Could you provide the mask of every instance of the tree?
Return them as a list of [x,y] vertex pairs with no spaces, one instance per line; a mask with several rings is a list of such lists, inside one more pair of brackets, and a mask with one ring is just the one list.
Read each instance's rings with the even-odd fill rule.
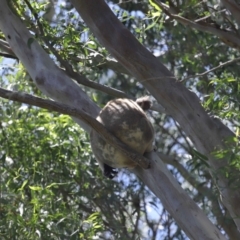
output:
[[[12,11],[24,14],[22,6],[16,3],[8,6],[5,0],[1,0],[0,27],[9,43],[10,49],[4,41],[1,45],[5,52],[16,57],[22,62],[34,83],[40,91],[59,103],[35,98],[31,96],[1,89],[0,93],[2,97],[68,114],[88,132],[93,128],[117,145],[116,139],[108,133],[94,119],[100,110],[80,87],[69,78],[75,79],[79,83],[118,97],[127,96],[125,93],[88,80],[85,76],[78,73],[77,61],[88,70],[94,67],[88,63],[83,65],[84,57],[91,57],[92,62],[97,61],[100,67],[103,59],[106,68],[121,71],[125,74],[134,76],[151,95],[157,100],[160,105],[159,109],[172,118],[167,120],[171,125],[174,120],[182,138],[178,143],[184,140],[188,145],[188,151],[192,151],[191,155],[199,159],[201,168],[192,158],[193,169],[198,171],[206,182],[200,182],[185,170],[185,166],[180,164],[171,157],[158,153],[152,153],[147,156],[151,162],[151,168],[147,171],[139,167],[133,171],[161,201],[164,207],[176,221],[178,225],[190,239],[224,239],[223,235],[189,196],[180,186],[167,169],[162,160],[174,166],[197,190],[205,195],[212,204],[212,213],[216,218],[216,225],[231,239],[239,238],[239,202],[238,179],[239,172],[238,163],[238,148],[236,136],[219,120],[208,115],[206,110],[202,107],[196,94],[185,88],[190,84],[195,91],[199,90],[200,97],[206,97],[205,107],[216,112],[227,104],[231,104],[232,110],[219,116],[230,121],[232,130],[238,123],[238,83],[232,78],[236,78],[237,74],[227,70],[221,71],[210,80],[206,77],[211,71],[193,76],[195,71],[211,68],[212,62],[207,62],[207,55],[214,56],[215,51],[211,50],[204,57],[204,67],[198,68],[192,62],[193,54],[187,55],[182,49],[180,61],[175,54],[172,59],[170,50],[170,68],[174,70],[183,64],[187,69],[179,67],[179,75],[186,75],[186,79],[179,81],[174,76],[151,52],[141,45],[132,34],[117,18],[104,1],[71,1],[77,11],[98,40],[118,62],[108,61],[101,57],[106,53],[87,31],[80,36],[91,39],[84,45],[76,35],[75,30],[85,31],[86,27],[81,21],[77,27],[68,27],[62,35],[67,37],[63,41],[61,36],[56,35],[58,26],[55,29],[56,33],[51,33],[50,26],[39,17],[40,10],[36,4],[25,1],[26,5],[34,17],[34,22],[25,20],[25,23],[35,35],[31,35],[25,26]],[[168,18],[201,31],[210,32],[232,47],[238,48],[238,37],[236,27],[238,23],[238,5],[233,8],[234,2],[222,1],[223,6],[217,6],[220,10],[205,3],[198,5],[190,1],[183,8],[178,1],[167,4],[157,1],[148,6],[152,11],[152,19],[155,23],[145,29],[147,38],[146,44],[154,43],[155,37],[150,36],[160,28],[162,35],[170,39],[178,35],[178,47],[185,46],[177,31],[170,34],[167,28],[162,30],[158,19],[166,20],[166,25],[172,25]],[[207,35],[202,41],[202,49],[210,43],[217,44]],[[29,186],[32,191],[44,191],[43,195],[52,194],[46,191],[51,187],[40,188]],[[219,201],[216,195],[211,192],[210,187],[213,182],[219,192]],[[64,71],[56,66],[47,53],[53,54]],[[219,13],[223,19],[220,23],[213,20]],[[196,84],[193,80],[188,81],[189,75],[196,81],[201,77],[205,78]],[[235,59],[220,65],[217,69],[238,60]],[[231,98],[220,99],[224,93],[231,94]],[[83,51],[80,58],[74,54],[76,50]],[[131,28],[131,18],[124,23]],[[71,41],[79,41],[76,47],[71,45]],[[27,182],[24,181],[19,189],[23,190]],[[229,56],[236,54],[234,49],[229,51]],[[229,21],[229,15],[225,10],[229,11],[233,20]],[[222,221],[226,215],[230,219],[226,222]],[[224,55],[218,54],[217,58],[224,59]],[[72,54],[70,62],[67,57],[68,53]],[[100,217],[93,214],[91,220]],[[194,51],[200,53],[196,44]],[[223,76],[227,79],[218,83]],[[95,48],[100,54],[93,54]],[[118,64],[124,65],[125,69],[120,68]],[[46,48],[45,52],[38,41]],[[116,229],[111,225],[108,230]],[[207,15],[202,16],[203,9]],[[187,136],[191,139],[192,143],[188,140]],[[175,46],[174,40],[171,47]],[[92,210],[85,209],[88,213]],[[182,27],[178,25],[178,31]],[[160,39],[156,39],[162,44]],[[151,21],[150,17],[147,22]]]

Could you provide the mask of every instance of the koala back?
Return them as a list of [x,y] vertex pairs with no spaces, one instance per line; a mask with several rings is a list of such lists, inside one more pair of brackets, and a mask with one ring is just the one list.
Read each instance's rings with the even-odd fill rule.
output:
[[[105,126],[105,128],[124,143],[130,147],[134,150],[143,155],[144,153],[152,150],[152,145],[154,138],[154,131],[151,123],[145,113],[139,105],[135,101],[128,99],[117,99],[109,102],[106,105],[101,111],[97,119],[101,123]],[[101,168],[103,168],[103,164],[107,164],[109,166],[113,168],[134,168],[136,164],[115,148],[109,144],[96,132],[92,131],[90,136],[92,149],[95,156],[99,163]]]

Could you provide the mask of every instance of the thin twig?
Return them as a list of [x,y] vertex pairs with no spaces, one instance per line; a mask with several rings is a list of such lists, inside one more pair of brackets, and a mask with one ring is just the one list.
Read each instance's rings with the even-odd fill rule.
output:
[[209,73],[214,71],[222,67],[238,61],[240,60],[240,56],[239,58],[236,58],[232,60],[230,60],[215,67],[209,70],[199,74],[189,76],[181,80],[178,81],[183,82],[191,78],[201,77],[208,74]]

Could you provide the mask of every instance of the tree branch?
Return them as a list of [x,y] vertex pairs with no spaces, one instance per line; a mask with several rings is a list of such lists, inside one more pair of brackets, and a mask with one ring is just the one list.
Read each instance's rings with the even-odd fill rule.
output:
[[[195,145],[198,151],[205,155],[209,160],[210,170],[213,172],[222,195],[223,202],[230,212],[233,219],[240,229],[240,209],[239,205],[240,197],[240,193],[239,189],[236,190],[235,183],[230,179],[239,177],[239,171],[233,166],[229,166],[229,157],[231,154],[231,149],[235,146],[226,139],[232,139],[235,135],[222,123],[218,124],[212,119],[208,115],[201,105],[198,97],[177,81],[173,74],[149,51],[139,43],[129,30],[118,20],[104,0],[98,0],[97,5],[95,0],[70,0],[83,19],[100,42],[112,55],[120,63],[145,86],[158,102],[165,108],[167,113],[173,117],[180,125]],[[238,37],[230,32],[215,29],[209,26],[202,26],[190,21],[194,26],[199,26],[205,29],[216,31],[216,33],[233,40],[240,47],[240,42]],[[230,155],[220,159],[211,153],[218,151],[226,150]],[[181,18],[179,15],[173,17]],[[189,230],[186,225],[185,230]],[[226,175],[226,171],[230,174]]]
[[180,23],[186,26],[189,26],[200,31],[207,32],[211,34],[213,34],[217,36],[225,43],[235,48],[240,49],[240,39],[238,35],[231,31],[230,31],[219,29],[208,24],[199,22],[199,20],[193,21],[185,18],[179,15],[178,14],[175,9],[173,9],[159,0],[155,0],[155,1],[158,5],[167,15],[173,19],[177,20]]
[[19,102],[39,107],[53,111],[56,111],[63,114],[67,114],[74,117],[78,118],[88,124],[110,144],[122,152],[123,154],[142,167],[146,169],[149,168],[150,162],[149,160],[130,148],[119,140],[113,135],[107,131],[105,127],[95,119],[88,114],[83,111],[69,106],[65,104],[61,104],[57,102],[51,101],[53,100],[48,100],[37,97],[24,93],[15,92],[0,88],[0,97]]
[[12,50],[9,46],[8,42],[4,41],[5,40],[0,39],[0,49],[5,52],[11,55],[15,56],[14,52]]
[[5,53],[0,52],[0,56],[2,57],[9,58],[17,60],[19,60],[16,56],[11,54]]
[[209,70],[202,73],[190,76],[187,77],[179,81],[182,82],[183,82],[191,78],[201,77],[208,74],[209,73],[214,71],[224,66],[226,66],[230,64],[235,62],[240,61],[240,57],[238,58],[236,58],[220,64],[220,65],[217,66]]
[[[178,225],[183,229],[190,239],[197,240],[211,240],[220,239],[225,240],[224,236],[220,232],[210,221],[191,198],[187,194],[180,186],[176,180],[171,175],[166,166],[156,152],[152,152],[150,153],[146,153],[146,157],[152,160],[151,165],[151,171],[144,171],[138,167],[132,170],[145,184],[147,184],[151,191],[158,196],[160,195],[160,199],[163,205],[170,214],[177,220]],[[154,185],[153,183],[159,183]]]

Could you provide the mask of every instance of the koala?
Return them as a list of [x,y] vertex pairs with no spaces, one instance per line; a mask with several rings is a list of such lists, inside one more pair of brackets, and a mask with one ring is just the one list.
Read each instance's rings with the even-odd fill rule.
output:
[[[151,102],[148,97],[143,97],[134,101],[130,99],[121,98],[110,101],[105,106],[100,112],[96,119],[111,133],[120,140],[137,152],[143,155],[145,153],[153,150],[154,130],[152,125],[144,111],[148,110],[151,106]],[[106,142],[96,131],[92,130],[90,134],[90,140],[92,149],[102,171],[105,176],[111,179],[117,174],[116,168],[128,168],[130,169],[136,167],[136,163],[127,157],[114,147]]]

